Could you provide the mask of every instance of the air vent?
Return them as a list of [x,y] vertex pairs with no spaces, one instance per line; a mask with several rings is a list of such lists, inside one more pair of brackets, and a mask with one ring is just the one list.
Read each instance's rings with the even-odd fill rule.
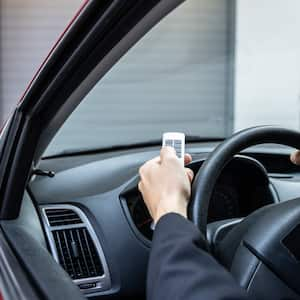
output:
[[94,277],[103,275],[103,268],[98,255],[94,244],[91,238],[89,233],[86,228],[73,228],[75,229],[58,230],[52,231],[58,255],[59,261],[62,266],[65,270],[70,276],[73,280]]
[[76,212],[72,210],[68,209],[46,209],[45,212],[46,215],[50,226],[55,226],[68,225],[79,224],[83,223],[82,221]]
[[111,281],[108,266],[101,245],[97,236],[87,217],[80,208],[67,204],[65,205],[47,205],[41,207],[42,215],[51,251],[55,259],[70,276],[79,287],[83,293],[87,294],[92,293],[106,291],[111,288]]

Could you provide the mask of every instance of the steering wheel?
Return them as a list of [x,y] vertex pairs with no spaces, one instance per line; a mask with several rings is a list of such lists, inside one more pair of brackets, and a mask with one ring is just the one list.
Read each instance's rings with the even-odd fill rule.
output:
[[[218,259],[227,267],[242,286],[257,297],[261,299],[279,299],[283,297],[287,299],[299,299],[300,291],[300,199],[297,199],[265,207],[253,213],[228,233],[223,242],[222,256]],[[289,146],[300,149],[300,132],[271,126],[261,126],[244,130],[233,135],[218,146],[203,164],[195,177],[192,187],[192,194],[189,209],[189,219],[198,227],[205,237],[207,236],[207,220],[209,203],[217,180],[222,170],[231,159],[242,150],[251,146],[267,143],[274,143]]]

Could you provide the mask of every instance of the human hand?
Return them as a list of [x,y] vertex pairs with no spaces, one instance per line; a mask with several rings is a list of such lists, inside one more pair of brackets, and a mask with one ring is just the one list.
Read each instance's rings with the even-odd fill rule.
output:
[[298,150],[294,151],[292,154],[291,152],[290,158],[291,162],[297,165],[300,165],[300,150]]
[[[140,177],[140,181],[138,186],[149,212],[156,224],[163,215],[173,212],[177,213],[187,218],[187,207],[191,193],[191,185],[194,175],[192,170],[184,167],[176,155],[175,150],[171,147],[163,147],[159,156],[145,163],[139,170]],[[190,155],[186,153],[184,160],[186,165],[193,160]]]

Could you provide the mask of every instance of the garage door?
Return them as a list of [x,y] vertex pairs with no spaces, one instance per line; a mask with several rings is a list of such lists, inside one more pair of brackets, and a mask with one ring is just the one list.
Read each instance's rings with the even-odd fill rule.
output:
[[41,1],[37,0],[0,0],[0,127],[2,122],[8,115],[24,91],[28,83],[58,37],[82,3],[82,0],[45,0]]
[[234,39],[234,1],[214,0],[188,0],[164,19],[130,50],[94,88],[66,122],[48,150],[49,154],[71,149],[100,148],[159,139],[163,131],[182,131],[190,135],[198,135],[204,137],[224,137],[232,132],[232,93],[233,83],[232,79],[233,55],[232,43]]

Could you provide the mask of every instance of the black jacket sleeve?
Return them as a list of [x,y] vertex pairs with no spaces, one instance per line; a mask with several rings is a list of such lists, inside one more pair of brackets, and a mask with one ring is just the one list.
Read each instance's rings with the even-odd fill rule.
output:
[[147,300],[199,300],[203,299],[210,300],[244,300],[248,299],[245,291],[239,287],[230,274],[209,255],[205,250],[205,242],[200,232],[194,224],[177,214],[172,213],[164,216],[160,219],[156,226],[153,239],[148,269],[147,288]]

